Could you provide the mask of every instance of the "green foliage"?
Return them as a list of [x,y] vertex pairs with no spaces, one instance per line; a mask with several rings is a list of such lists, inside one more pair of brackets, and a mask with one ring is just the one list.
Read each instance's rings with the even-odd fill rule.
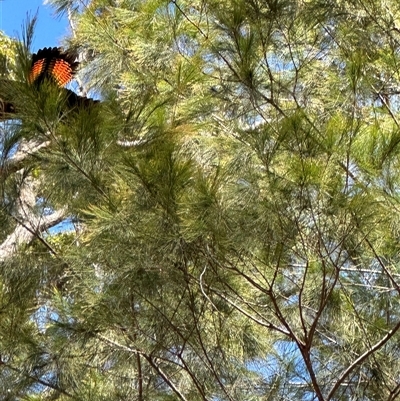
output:
[[[76,29],[68,44],[80,51],[84,59],[80,81],[103,98],[101,104],[67,111],[64,93],[48,81],[38,88],[27,83],[29,28],[13,69],[15,81],[3,83],[0,88],[17,105],[18,119],[4,127],[2,138],[3,165],[11,161],[16,147],[33,140],[39,148],[23,160],[18,169],[1,174],[0,240],[4,243],[22,222],[61,209],[72,219],[67,232],[43,234],[39,223],[30,226],[38,240],[19,245],[17,253],[0,264],[0,358],[0,399],[151,400],[393,400],[398,397],[399,265],[399,103],[398,82],[400,9],[396,2],[358,1],[230,1],[96,0],[90,2],[49,0],[58,12],[66,12]],[[35,210],[21,216],[21,206],[25,185],[32,185]]]

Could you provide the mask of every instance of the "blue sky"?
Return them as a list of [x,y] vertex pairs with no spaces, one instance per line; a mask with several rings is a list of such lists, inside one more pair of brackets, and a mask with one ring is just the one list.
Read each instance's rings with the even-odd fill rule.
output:
[[41,48],[46,47],[51,47],[60,45],[61,40],[68,32],[68,23],[65,17],[61,18],[55,16],[52,8],[47,5],[43,5],[43,0],[0,0],[0,30],[4,31],[8,36],[14,37],[21,36],[22,31],[21,26],[26,19],[27,13],[34,15],[38,10],[38,18],[32,50],[36,51]]

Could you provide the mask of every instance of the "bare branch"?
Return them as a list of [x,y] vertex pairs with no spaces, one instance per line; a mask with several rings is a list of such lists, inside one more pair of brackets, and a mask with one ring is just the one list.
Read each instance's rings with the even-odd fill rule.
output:
[[30,140],[32,141],[22,141],[19,146],[15,154],[5,160],[0,168],[0,176],[6,177],[13,173],[17,172],[24,167],[24,163],[26,163],[26,160],[41,149],[47,147],[50,142],[46,141]]
[[359,365],[375,352],[383,346],[397,333],[400,328],[400,320],[383,338],[367,350],[361,355],[351,364],[347,368],[336,381],[328,395],[326,399],[327,401],[331,400],[334,396],[336,391],[352,371]]
[[39,214],[35,211],[36,201],[35,180],[27,177],[21,186],[19,199],[17,203],[15,213],[12,217],[18,222],[14,230],[4,241],[0,246],[0,261],[8,258],[14,255],[20,245],[29,243],[36,238],[42,241],[49,249],[53,254],[54,252],[41,236],[42,232],[62,221],[66,215],[66,210],[62,209],[55,211],[48,215]]

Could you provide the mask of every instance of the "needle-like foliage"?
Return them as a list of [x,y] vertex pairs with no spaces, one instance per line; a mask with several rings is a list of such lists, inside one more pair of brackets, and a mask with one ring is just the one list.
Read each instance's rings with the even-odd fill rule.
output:
[[55,11],[68,13],[72,31],[67,45],[80,54],[81,66],[77,79],[79,89],[92,91],[102,102],[70,109],[64,92],[50,81],[35,86],[26,81],[29,52],[20,52],[13,74],[13,84],[4,88],[16,103],[16,118],[5,125],[2,132],[1,208],[0,263],[0,400],[135,400],[139,401],[396,400],[400,395],[399,335],[400,325],[399,216],[400,116],[399,89],[400,6],[394,1],[382,1],[190,0],[67,0],[52,0]]

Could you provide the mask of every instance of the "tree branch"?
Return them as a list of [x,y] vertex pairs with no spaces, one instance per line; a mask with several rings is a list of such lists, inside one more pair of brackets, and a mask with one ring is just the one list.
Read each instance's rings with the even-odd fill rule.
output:
[[48,215],[38,215],[35,211],[36,202],[35,181],[32,177],[25,179],[20,188],[20,195],[16,206],[16,210],[12,217],[13,217],[17,224],[13,232],[9,234],[0,246],[0,262],[14,255],[20,245],[30,243],[33,239],[38,238],[54,255],[55,253],[42,237],[41,233],[51,227],[62,221],[66,215],[66,210],[62,209],[55,211]]
[[400,320],[383,338],[370,348],[361,355],[351,364],[347,368],[336,381],[334,385],[328,395],[326,399],[327,401],[331,400],[334,396],[336,391],[344,381],[351,372],[359,365],[363,362],[371,355],[387,343],[397,332],[400,328]]

